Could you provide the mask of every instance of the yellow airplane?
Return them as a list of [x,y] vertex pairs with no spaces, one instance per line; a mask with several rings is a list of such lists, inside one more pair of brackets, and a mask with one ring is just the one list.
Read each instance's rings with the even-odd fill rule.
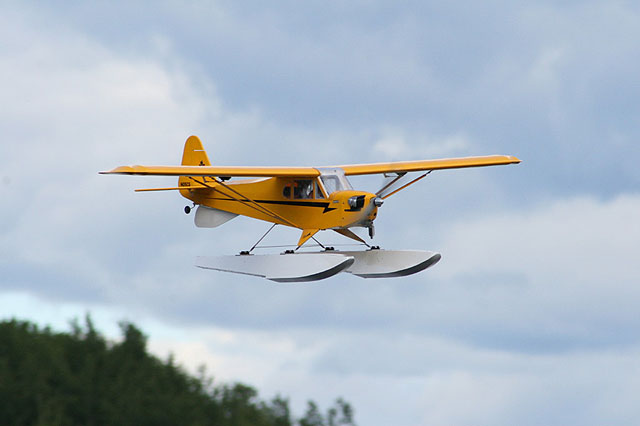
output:
[[[384,200],[423,178],[434,170],[503,165],[520,163],[516,157],[504,155],[444,159],[320,167],[230,167],[212,166],[199,138],[191,135],[185,143],[181,166],[121,166],[102,174],[178,176],[178,187],[139,189],[135,191],[160,191],[177,190],[194,205],[184,207],[187,214],[197,205],[194,223],[199,227],[214,228],[240,215],[271,222],[272,226],[250,250],[241,252],[238,256],[196,257],[196,264],[199,268],[263,277],[276,282],[299,282],[320,280],[344,272],[364,278],[385,278],[412,275],[437,263],[441,257],[440,253],[421,250],[382,250],[376,246],[372,247],[350,229],[354,227],[367,227],[371,238],[374,234],[373,223]],[[302,233],[295,250],[288,250],[281,254],[257,255],[250,254],[268,233],[278,224],[300,229]],[[340,251],[324,246],[313,237],[318,231],[330,229],[366,245],[370,250]],[[382,174],[388,178],[387,183],[375,193],[353,190],[346,176],[367,175]],[[311,238],[325,250],[320,252],[296,252],[299,248]],[[402,180],[411,172],[423,172],[405,184]],[[254,178],[231,181],[230,178]]]
[[[200,140],[197,136],[191,136],[186,140],[181,166],[121,166],[101,174],[178,176],[178,187],[141,189],[135,191],[178,190],[182,196],[193,202],[193,207],[197,206],[195,224],[199,227],[216,227],[239,215],[246,216],[273,223],[272,227],[278,224],[300,229],[302,233],[297,244],[296,251],[320,230],[332,230],[369,246],[366,242],[349,228],[366,226],[372,239],[374,234],[374,221],[384,200],[425,177],[434,170],[514,164],[521,162],[517,157],[500,155],[413,161],[315,167],[234,167],[212,166]],[[375,193],[354,190],[348,180],[348,176],[382,174],[389,179],[386,184]],[[401,180],[410,172],[423,172],[419,176],[401,185]],[[184,211],[189,214],[192,207],[186,206]],[[230,178],[254,178],[231,181]]]

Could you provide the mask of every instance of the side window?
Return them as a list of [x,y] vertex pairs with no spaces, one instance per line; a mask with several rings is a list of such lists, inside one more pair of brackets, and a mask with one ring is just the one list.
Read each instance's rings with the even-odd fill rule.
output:
[[309,180],[294,180],[293,185],[293,199],[309,199],[313,197],[313,181]]
[[315,198],[318,199],[322,199],[324,198],[324,194],[322,192],[320,188],[317,180],[314,181],[315,194]]
[[289,199],[291,198],[292,190],[292,185],[294,185],[290,182],[289,182],[285,184],[283,191],[283,195],[284,197]]

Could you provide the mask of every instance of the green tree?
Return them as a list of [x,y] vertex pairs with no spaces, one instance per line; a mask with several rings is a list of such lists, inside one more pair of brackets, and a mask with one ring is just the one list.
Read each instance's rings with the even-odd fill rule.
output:
[[270,408],[271,418],[271,424],[274,426],[292,426],[291,419],[291,415],[289,407],[289,400],[278,395],[272,399]]
[[350,426],[355,425],[354,420],[354,415],[353,410],[349,403],[348,403],[341,398],[338,398],[332,407],[328,410],[327,415],[327,426]]
[[[325,426],[324,420],[316,404],[310,400],[306,414],[297,421],[292,419],[288,399],[278,396],[267,402],[260,399],[256,389],[241,383],[214,385],[213,379],[207,376],[203,367],[195,378],[175,364],[172,355],[164,362],[147,352],[147,337],[134,324],[127,322],[120,323],[122,338],[121,342],[108,342],[95,328],[88,314],[81,325],[78,320],[71,321],[69,333],[56,333],[48,328],[40,329],[32,323],[13,320],[0,322],[0,425],[86,426],[103,425],[144,426],[148,425],[231,426]],[[348,403],[339,398],[327,413],[328,425],[353,425],[353,412]]]
[[320,412],[316,403],[312,401],[307,401],[307,409],[304,417],[299,420],[299,426],[325,426],[323,417]]

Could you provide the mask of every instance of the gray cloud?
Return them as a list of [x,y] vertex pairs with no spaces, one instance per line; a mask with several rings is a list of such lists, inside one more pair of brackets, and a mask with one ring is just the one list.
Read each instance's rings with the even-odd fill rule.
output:
[[[422,134],[465,134],[478,145],[468,154],[481,154],[487,151],[515,153],[526,159],[528,165],[505,186],[514,197],[526,184],[528,196],[539,198],[552,189],[559,195],[596,191],[603,196],[635,189],[639,179],[633,158],[637,158],[638,128],[632,124],[638,112],[637,91],[639,10],[632,3],[616,2],[509,4],[498,2],[478,4],[470,2],[441,4],[417,2],[390,6],[382,2],[345,4],[334,2],[276,9],[258,3],[249,8],[225,3],[195,4],[177,7],[170,2],[150,8],[138,4],[124,5],[74,6],[52,10],[60,20],[84,31],[126,55],[142,50],[161,61],[178,61],[190,70],[200,87],[212,78],[226,105],[234,111],[256,110],[275,126],[327,129],[347,134],[343,146],[353,153],[367,151],[380,124],[402,127],[415,150],[427,143]],[[261,137],[266,144],[278,140],[278,131]]]

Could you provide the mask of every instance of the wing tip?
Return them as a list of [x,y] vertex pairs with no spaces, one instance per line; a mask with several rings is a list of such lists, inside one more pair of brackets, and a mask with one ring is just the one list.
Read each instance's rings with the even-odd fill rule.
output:
[[108,171],[102,171],[98,173],[101,174],[132,174],[141,173],[144,169],[144,167],[140,166],[120,166]]

